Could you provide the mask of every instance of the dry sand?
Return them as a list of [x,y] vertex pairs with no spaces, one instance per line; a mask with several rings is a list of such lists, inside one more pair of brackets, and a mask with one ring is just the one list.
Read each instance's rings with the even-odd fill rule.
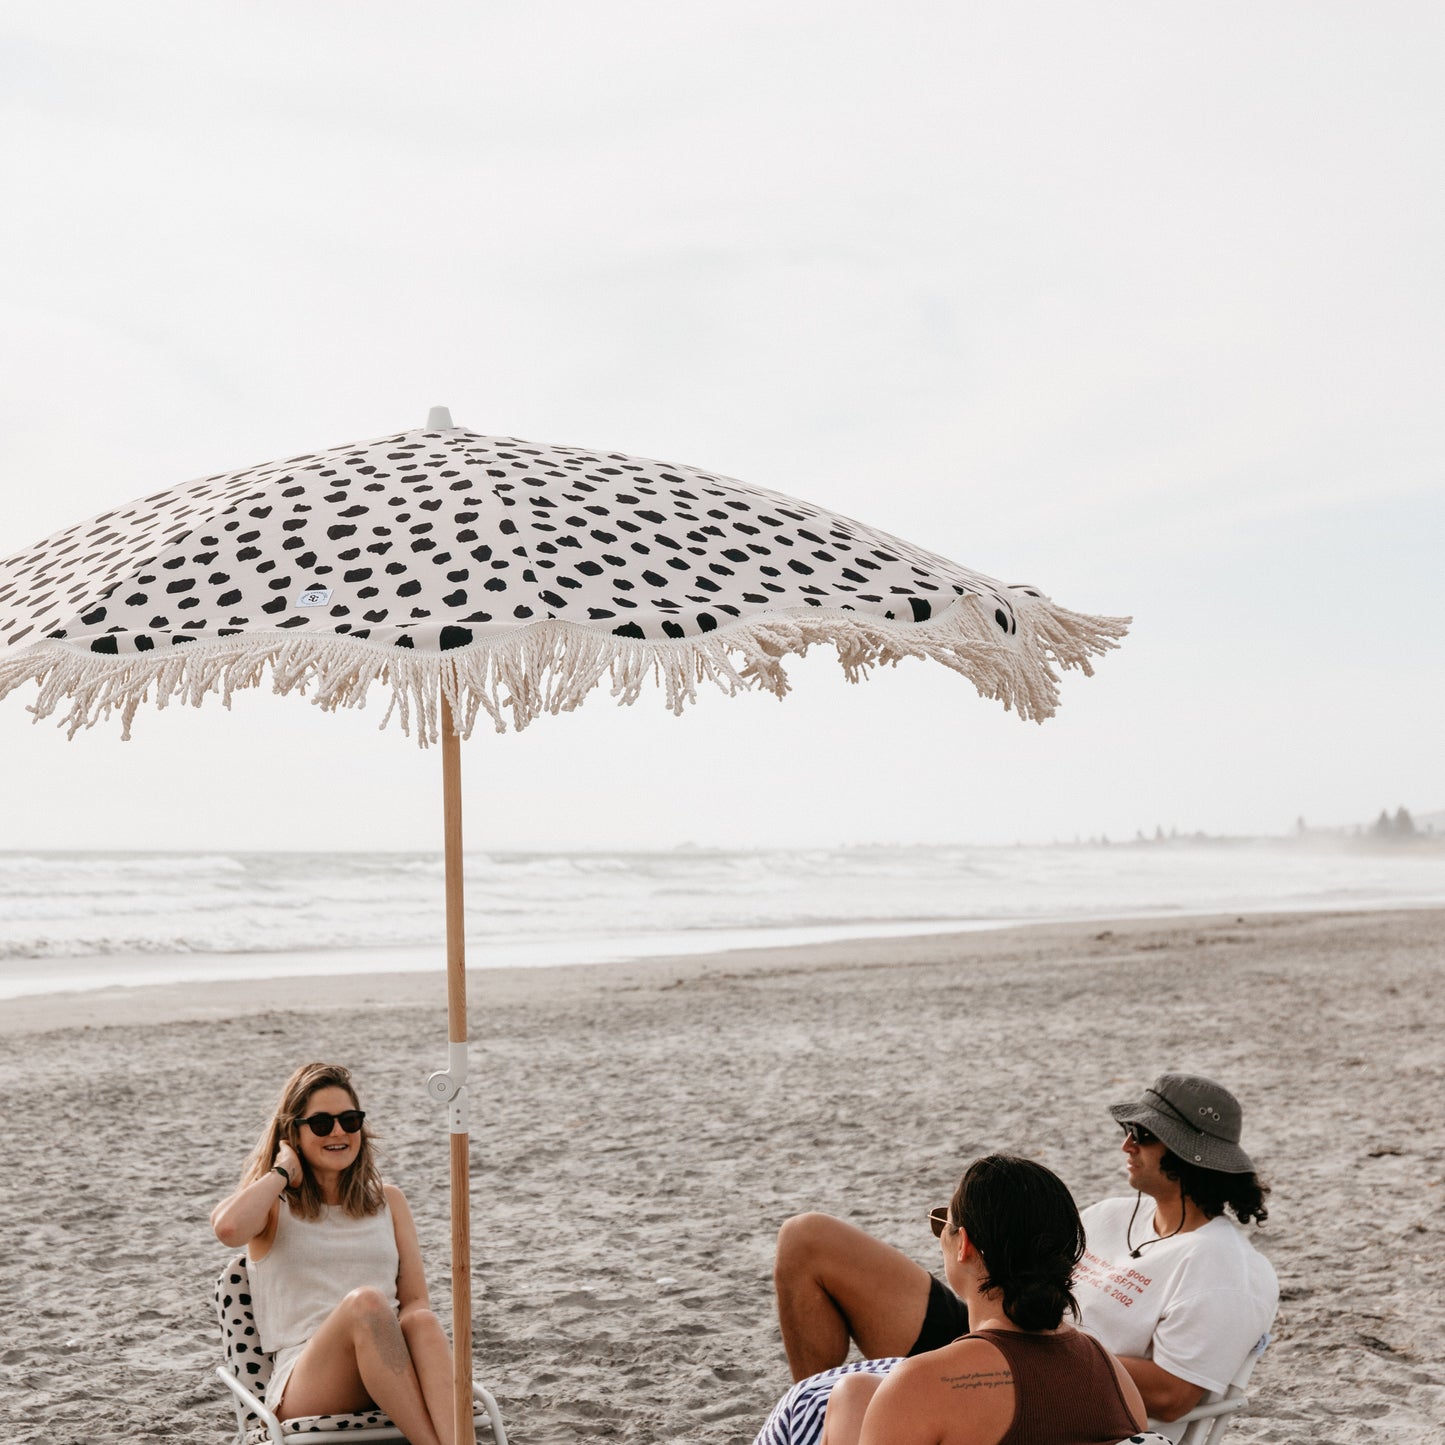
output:
[[[633,1442],[748,1442],[787,1378],[771,1308],[770,1267],[774,1229],[790,1212],[819,1207],[848,1217],[932,1265],[935,1248],[924,1218],[973,1154],[1005,1146],[1056,1168],[1083,1202],[1123,1190],[1117,1130],[1103,1108],[1169,1067],[1207,1072],[1229,1082],[1246,1102],[1246,1142],[1274,1182],[1271,1220],[1259,1237],[1284,1286],[1276,1338],[1258,1372],[1252,1414],[1234,1427],[1230,1443],[1445,1440],[1444,915],[1426,911],[1057,926],[574,969],[472,975],[477,1370],[499,1397],[516,1445],[601,1438]],[[225,1254],[205,1226],[210,1205],[229,1190],[281,1079],[297,1062],[321,1056],[352,1065],[385,1146],[386,1172],[406,1188],[421,1229],[435,1301],[446,1319],[446,1154],[441,1114],[422,1094],[423,1077],[445,1060],[440,976],[396,976],[119,991],[0,1004],[0,1419],[9,1442],[224,1441],[234,1418],[210,1372],[218,1353],[209,1289]]]

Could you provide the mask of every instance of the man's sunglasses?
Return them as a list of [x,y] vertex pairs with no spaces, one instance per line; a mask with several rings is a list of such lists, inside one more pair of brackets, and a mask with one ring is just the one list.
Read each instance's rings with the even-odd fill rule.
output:
[[1138,1124],[1131,1122],[1122,1122],[1121,1126],[1129,1139],[1137,1145],[1144,1146],[1151,1145],[1159,1141],[1157,1136],[1149,1130]]
[[335,1124],[339,1122],[344,1133],[353,1134],[360,1130],[366,1116],[363,1110],[346,1110],[337,1114],[318,1112],[308,1117],[298,1118],[295,1123],[308,1126],[316,1136],[325,1137],[331,1135]]
[[941,1206],[930,1210],[928,1218],[934,1236],[941,1238],[946,1228],[952,1227],[950,1216],[949,1206]]

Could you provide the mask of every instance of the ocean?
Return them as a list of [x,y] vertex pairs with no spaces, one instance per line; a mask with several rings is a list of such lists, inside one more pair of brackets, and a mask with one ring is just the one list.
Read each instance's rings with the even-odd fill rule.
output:
[[[475,853],[466,858],[466,908],[470,967],[543,966],[804,942],[990,928],[1020,922],[1277,910],[1389,908],[1445,904],[1445,851],[1435,846],[1366,851],[1253,841],[1030,847],[927,846],[755,851],[681,848],[667,852]],[[440,968],[443,964],[443,873],[440,855],[420,853],[314,853],[0,852],[0,997],[128,984]]]

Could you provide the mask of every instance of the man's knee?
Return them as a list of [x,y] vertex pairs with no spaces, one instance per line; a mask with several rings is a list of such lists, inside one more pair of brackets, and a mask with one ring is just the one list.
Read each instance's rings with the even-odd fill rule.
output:
[[820,1266],[835,1254],[841,1228],[840,1221],[825,1213],[811,1212],[790,1217],[781,1226],[778,1235],[775,1258],[774,1279],[783,1280],[802,1275],[817,1275]]

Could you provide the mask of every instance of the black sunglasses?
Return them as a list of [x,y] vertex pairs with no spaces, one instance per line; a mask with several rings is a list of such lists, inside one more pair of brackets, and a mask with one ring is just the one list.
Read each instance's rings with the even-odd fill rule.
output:
[[337,1114],[318,1112],[306,1118],[297,1118],[295,1122],[299,1125],[308,1125],[316,1136],[325,1137],[331,1135],[335,1124],[339,1122],[344,1133],[353,1134],[360,1130],[366,1115],[362,1110],[346,1110]]
[[1133,1122],[1121,1122],[1121,1127],[1129,1139],[1136,1144],[1142,1146],[1151,1145],[1159,1141],[1157,1136],[1146,1128]]
[[951,1219],[949,1206],[941,1206],[930,1210],[928,1218],[933,1233],[935,1237],[941,1238],[946,1228],[953,1227]]

